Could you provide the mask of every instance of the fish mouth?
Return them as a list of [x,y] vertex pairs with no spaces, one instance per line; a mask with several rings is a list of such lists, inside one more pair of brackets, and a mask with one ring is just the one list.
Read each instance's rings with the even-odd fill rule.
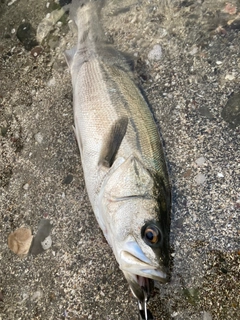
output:
[[132,241],[127,243],[127,249],[121,251],[120,258],[121,262],[120,267],[124,274],[127,280],[134,295],[139,301],[143,301],[145,297],[144,294],[144,290],[149,296],[154,287],[154,280],[165,284],[168,280],[168,274],[166,268],[162,266],[157,265],[149,260],[136,242]]

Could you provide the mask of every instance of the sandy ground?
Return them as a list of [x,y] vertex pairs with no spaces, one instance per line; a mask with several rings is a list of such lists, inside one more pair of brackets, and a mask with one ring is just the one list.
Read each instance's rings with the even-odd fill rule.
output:
[[[236,320],[240,314],[239,297],[240,275],[239,264],[239,158],[240,90],[239,86],[240,64],[240,2],[232,0],[229,4],[222,0],[170,1],[109,1],[103,12],[103,24],[107,35],[117,48],[133,55],[136,61],[136,77],[145,90],[152,107],[163,141],[172,184],[173,198],[171,233],[172,278],[169,284],[157,287],[149,306],[156,319],[197,320]],[[67,15],[54,25],[39,48],[35,37],[37,28],[45,16],[58,7],[53,1],[1,0],[0,5],[0,155],[0,260],[0,320],[35,319],[75,319],[137,320],[137,305],[95,220],[86,192],[79,155],[72,127],[72,92],[70,76],[62,52],[73,45],[75,41],[74,28]],[[6,237],[13,231],[22,226],[30,227],[35,236],[39,228],[40,221],[48,221],[52,223],[51,237],[53,246],[41,253],[21,258],[9,250]],[[155,44],[157,53],[154,57],[151,52]]]

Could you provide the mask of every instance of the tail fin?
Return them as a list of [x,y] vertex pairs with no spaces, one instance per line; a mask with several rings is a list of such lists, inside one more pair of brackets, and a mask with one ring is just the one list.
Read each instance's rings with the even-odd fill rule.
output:
[[73,0],[70,6],[70,16],[77,26],[78,30],[78,42],[79,44],[87,42],[95,42],[101,40],[104,36],[103,31],[99,22],[100,18],[100,13],[103,6],[104,6],[105,0]]

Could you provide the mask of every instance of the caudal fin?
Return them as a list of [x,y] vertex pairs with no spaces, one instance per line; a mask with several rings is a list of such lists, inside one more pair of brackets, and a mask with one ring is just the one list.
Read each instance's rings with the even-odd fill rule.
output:
[[74,21],[77,26],[78,30],[78,43],[80,44],[86,42],[97,41],[104,37],[104,34],[102,30],[101,26],[99,22],[100,18],[100,13],[103,6],[104,6],[105,0],[73,0],[70,6],[70,18]]

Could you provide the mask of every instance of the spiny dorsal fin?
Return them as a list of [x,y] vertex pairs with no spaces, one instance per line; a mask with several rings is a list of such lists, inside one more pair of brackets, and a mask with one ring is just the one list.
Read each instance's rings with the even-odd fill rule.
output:
[[109,133],[107,140],[103,145],[99,161],[99,165],[102,165],[106,167],[111,167],[114,161],[123,139],[126,133],[128,124],[128,118],[126,117],[122,117],[113,124]]

